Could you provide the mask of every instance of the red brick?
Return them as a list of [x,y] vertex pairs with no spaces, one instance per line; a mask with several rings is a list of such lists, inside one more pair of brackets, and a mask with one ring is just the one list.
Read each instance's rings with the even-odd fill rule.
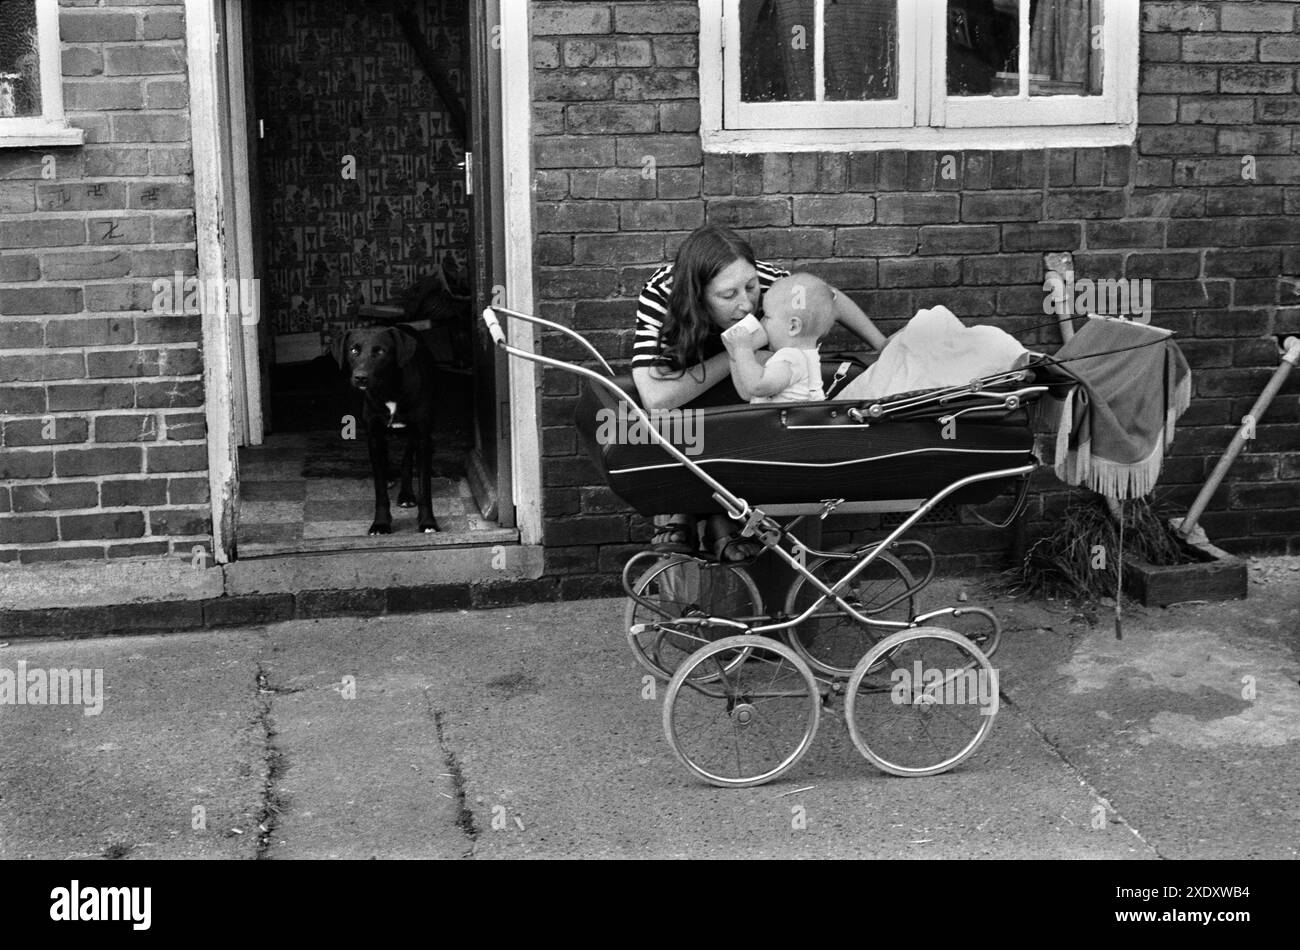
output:
[[697,5],[692,2],[671,2],[637,3],[622,2],[614,4],[614,26],[617,33],[644,33],[653,34],[676,33],[680,34],[695,33],[699,27],[699,14]]
[[82,290],[78,288],[52,287],[19,288],[0,289],[0,313],[6,316],[36,314],[63,314],[76,313],[83,310]]
[[100,504],[105,508],[141,508],[167,504],[167,482],[162,479],[106,479],[102,482]]
[[740,232],[751,243],[760,259],[790,261],[803,258],[816,260],[815,268],[819,276],[824,276],[825,264],[820,260],[831,256],[833,247],[833,234],[830,228],[791,228],[745,229]]
[[136,395],[130,384],[74,384],[72,385],[51,385],[48,390],[48,407],[50,411],[96,410],[126,408],[134,406]]
[[202,471],[207,468],[207,450],[205,445],[172,445],[148,445],[146,452],[146,471],[150,474],[172,472]]
[[136,387],[136,408],[170,408],[193,407],[202,405],[204,400],[203,385],[201,380],[174,381],[170,380],[163,382],[137,382]]
[[1147,66],[1142,69],[1140,90],[1141,94],[1159,93],[1180,94],[1215,93],[1219,91],[1219,68],[1209,66],[1171,65],[1159,64]]
[[[49,417],[44,419],[16,419],[0,420],[0,445],[11,447],[23,447],[86,442],[89,426],[86,419],[62,417]],[[52,432],[48,425],[53,424]],[[52,437],[46,438],[47,432]]]
[[959,260],[952,258],[930,258],[928,259],[898,260],[885,259],[880,262],[879,279],[881,288],[908,287],[928,287],[957,285],[961,280],[961,266]]
[[996,256],[973,257],[966,259],[963,265],[963,277],[966,284],[977,285],[995,285],[1002,286],[1024,283],[1033,283],[1041,286],[1044,278],[1044,264],[1040,255],[1000,255]]
[[31,544],[57,541],[58,536],[57,531],[58,527],[56,519],[52,517],[7,517],[0,520],[0,544]]
[[538,168],[577,167],[603,168],[614,164],[615,152],[614,139],[589,136],[546,136],[535,139],[536,164]]
[[52,347],[95,346],[133,343],[134,331],[132,323],[128,318],[89,318],[61,319],[50,320],[45,326],[45,344]]
[[1295,8],[1293,3],[1279,2],[1268,2],[1262,3],[1253,2],[1249,3],[1221,3],[1220,26],[1224,32],[1236,32],[1259,33],[1265,32],[1288,33],[1293,31],[1295,20]]
[[666,100],[697,99],[700,94],[696,70],[673,70],[657,69],[653,71],[628,72],[620,74],[614,79],[613,98],[621,100],[660,102]]
[[171,73],[184,74],[186,70],[184,44],[174,43],[152,43],[124,46],[112,46],[103,48],[106,75],[150,75]]
[[1143,129],[1139,131],[1138,141],[1140,154],[1169,154],[1182,156],[1190,154],[1213,153],[1216,148],[1216,132],[1213,128],[1192,126],[1193,127],[1162,127]]
[[195,505],[206,504],[210,497],[210,489],[207,477],[201,478],[168,478],[167,500],[170,505]]
[[967,226],[958,225],[950,227],[921,227],[920,232],[920,253],[976,253],[997,251],[998,231],[996,225],[985,225]]
[[0,389],[0,411],[8,413],[39,413],[46,411],[46,390],[41,387],[30,387],[4,386]]
[[92,482],[79,482],[75,483],[59,483],[36,485],[15,485],[12,490],[12,503],[13,511],[22,513],[65,509],[86,509],[95,507],[98,502],[98,486]]
[[0,355],[0,382],[51,380],[85,378],[84,357],[81,353],[59,353],[55,354]]
[[705,219],[705,202],[697,200],[676,201],[627,201],[619,204],[620,228],[629,231],[689,231],[703,224]]
[[[976,194],[964,194],[961,199],[961,220],[965,222],[999,222],[1038,221],[1042,214],[1042,198],[1040,194],[1020,192],[988,192]],[[995,169],[998,160],[995,155]]]
[[600,34],[611,32],[611,14],[607,6],[599,6],[587,3],[547,3],[534,6],[531,18],[531,33],[538,36],[553,35]]
[[573,255],[576,264],[602,264],[664,262],[664,240],[662,234],[618,234],[614,235],[577,235],[574,240]]
[[1182,60],[1189,63],[1206,62],[1220,62],[1231,63],[1250,62],[1256,60],[1256,48],[1257,42],[1255,37],[1240,37],[1217,34],[1208,34],[1199,36],[1189,36],[1182,39]]
[[1252,100],[1235,97],[1210,97],[1204,98],[1184,97],[1179,100],[1178,111],[1178,121],[1187,124],[1206,124],[1210,125],[1243,124],[1251,123],[1255,117]]
[[140,472],[141,468],[142,450],[136,446],[127,447],[101,447],[86,449],[67,449],[59,451],[55,458],[56,474],[60,477],[120,474]]
[[909,255],[915,253],[919,246],[919,229],[902,227],[878,227],[840,228],[836,230],[835,253],[836,257],[868,257]]
[[798,195],[793,198],[793,223],[797,225],[832,225],[837,224],[860,225],[873,223],[875,215],[875,199],[865,195],[839,195],[832,197]]
[[139,376],[157,377],[194,375],[201,372],[202,368],[198,350],[193,348],[171,348],[167,349],[148,349],[89,351],[86,356],[88,375],[93,378]]
[[1129,278],[1172,279],[1182,279],[1198,277],[1200,273],[1200,252],[1171,252],[1169,253],[1134,253],[1127,258],[1125,276]]
[[1009,251],[1021,251],[1036,250],[1058,252],[1077,249],[1080,245],[1082,238],[1082,225],[1070,223],[1008,223],[1002,226],[1002,249]]
[[1088,244],[1089,248],[1120,248],[1163,247],[1165,242],[1165,227],[1162,221],[1089,221],[1087,226]]
[[659,109],[653,104],[617,103],[581,103],[568,106],[565,110],[567,132],[577,134],[622,134],[655,132]]
[[661,103],[659,107],[659,130],[666,133],[677,132],[698,133],[700,126],[700,109],[698,101],[681,100]]
[[1244,66],[1223,67],[1221,74],[1219,91],[1226,94],[1283,94],[1295,91],[1294,70],[1286,67]]
[[44,336],[44,326],[39,322],[7,319],[0,322],[0,349],[13,349],[36,348],[43,346]]
[[211,534],[210,512],[206,509],[176,509],[156,508],[149,511],[150,534],[154,536],[199,536]]
[[1096,218],[1119,217],[1124,213],[1124,195],[1122,191],[1101,189],[1091,190],[1081,190],[1052,192],[1046,196],[1046,218],[1076,218],[1091,219]]
[[653,48],[655,64],[660,67],[698,67],[698,39],[693,36],[660,36],[653,37]]
[[138,538],[144,535],[144,518],[142,512],[133,511],[83,515],[64,515],[59,518],[60,535],[64,541]]
[[1285,37],[1265,37],[1260,39],[1259,46],[1259,62],[1278,62],[1293,63],[1300,62],[1300,37],[1289,36]]
[[601,71],[579,71],[554,70],[534,73],[532,88],[535,101],[586,101],[609,100],[614,98],[614,80],[611,74]]
[[570,191],[573,198],[582,199],[614,199],[653,198],[657,196],[659,171],[651,167],[647,169],[637,168],[614,168],[599,170],[576,170],[570,173]]
[[100,415],[95,420],[94,440],[98,443],[150,442],[157,440],[159,427],[157,415],[150,413],[131,415]]
[[621,136],[616,141],[616,165],[645,167],[647,158],[653,158],[656,166],[694,166],[700,163],[702,153],[698,136],[679,134],[661,134],[650,136]]
[[1199,31],[1215,31],[1218,27],[1217,7],[1221,4],[1198,2],[1188,2],[1188,0],[1165,0],[1165,2],[1143,2],[1142,7],[1142,31],[1147,32],[1172,31],[1176,32]]
[[1210,250],[1205,255],[1205,276],[1210,277],[1255,277],[1274,276],[1280,272],[1281,254],[1279,250],[1239,250]]
[[884,194],[877,200],[876,219],[880,224],[934,224],[959,221],[960,198],[956,195]]

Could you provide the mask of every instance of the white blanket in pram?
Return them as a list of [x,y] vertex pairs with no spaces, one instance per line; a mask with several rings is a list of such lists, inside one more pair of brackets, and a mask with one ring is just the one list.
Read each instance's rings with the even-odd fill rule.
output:
[[977,378],[1005,372],[1023,365],[1029,357],[1025,348],[1003,330],[989,326],[965,327],[947,307],[939,306],[918,313],[899,331],[890,338],[877,361],[841,391],[835,398],[843,400],[870,400],[897,393],[963,385]]

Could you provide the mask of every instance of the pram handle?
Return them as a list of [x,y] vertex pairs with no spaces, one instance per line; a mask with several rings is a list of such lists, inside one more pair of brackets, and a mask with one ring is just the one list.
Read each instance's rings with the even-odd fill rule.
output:
[[[549,328],[563,333],[583,346],[602,366],[612,379],[615,375],[611,367],[589,341],[575,331],[558,323],[498,306],[488,306],[483,312],[483,319],[496,345],[505,348],[506,338],[496,316],[498,312],[504,315]],[[524,355],[523,351],[512,351],[517,355]],[[561,364],[567,368],[572,364]]]

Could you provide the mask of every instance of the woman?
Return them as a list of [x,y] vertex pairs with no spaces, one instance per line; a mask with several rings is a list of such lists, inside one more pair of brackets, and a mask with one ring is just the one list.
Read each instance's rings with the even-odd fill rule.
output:
[[[751,313],[761,316],[762,295],[775,280],[788,275],[786,271],[756,259],[750,244],[725,227],[704,226],[691,233],[680,245],[675,261],[654,273],[640,294],[632,366],[633,382],[647,411],[742,403],[732,384],[721,333]],[[740,536],[725,513],[708,516],[705,542],[720,561],[741,561],[755,556],[763,549],[757,541]],[[654,549],[674,553],[692,553],[697,549],[696,516],[675,514],[655,516]],[[835,294],[835,319],[878,350],[883,348],[887,339],[846,294]],[[755,355],[764,363],[771,354],[765,350]]]

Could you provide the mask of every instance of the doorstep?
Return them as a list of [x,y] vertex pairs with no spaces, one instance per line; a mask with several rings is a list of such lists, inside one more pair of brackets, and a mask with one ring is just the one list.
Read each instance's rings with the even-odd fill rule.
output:
[[0,638],[79,637],[119,633],[149,633],[274,622],[296,618],[499,606],[560,598],[556,580],[543,578],[542,546],[499,543],[412,549],[300,553],[244,559],[225,565],[204,568],[179,559],[157,559],[88,564],[74,563],[0,569]]

